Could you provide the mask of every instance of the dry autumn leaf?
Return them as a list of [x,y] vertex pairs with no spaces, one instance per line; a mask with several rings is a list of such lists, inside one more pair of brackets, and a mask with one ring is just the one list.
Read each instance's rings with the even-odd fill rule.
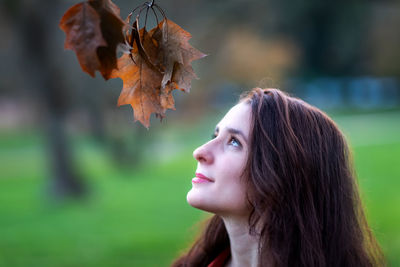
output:
[[[192,79],[197,78],[191,65],[192,61],[202,58],[206,55],[192,47],[188,41],[192,36],[176,24],[166,18],[164,11],[153,1],[145,3],[134,9],[125,22],[119,18],[120,9],[110,0],[88,0],[69,8],[60,21],[60,28],[66,32],[65,48],[75,51],[82,69],[93,77],[97,69],[106,80],[110,78],[122,78],[123,86],[118,102],[118,106],[128,104],[133,108],[135,121],[139,120],[145,127],[149,127],[151,114],[155,113],[157,117],[163,118],[167,109],[175,109],[172,91],[178,89],[189,92]],[[148,33],[145,26],[140,30],[139,19],[142,10],[146,10],[146,23],[149,10],[153,12],[158,25]],[[129,27],[131,17],[134,11],[138,10],[135,22]],[[118,60],[116,52],[118,45],[124,53]],[[159,23],[154,7],[163,16],[163,20]]]
[[96,70],[100,71],[104,79],[108,80],[112,70],[117,67],[117,58],[116,49],[118,44],[124,42],[124,37],[122,31],[124,23],[119,16],[119,8],[109,0],[90,0],[90,1],[77,4],[70,8],[63,16],[60,22],[60,27],[66,34],[65,49],[70,49],[75,51],[82,69],[94,78]]
[[88,2],[77,4],[70,8],[64,15],[61,20],[60,25],[61,29],[66,32],[65,49],[70,49],[75,51],[82,69],[93,77],[94,77],[96,70],[100,69],[101,64],[97,56],[96,50],[100,46],[106,46],[107,44],[102,36],[100,26],[100,17],[93,7]]
[[197,77],[192,69],[191,62],[204,57],[207,56],[194,48],[188,43],[191,38],[191,34],[186,31],[169,19],[165,19],[158,24],[159,25],[150,32],[153,38],[158,42],[160,51],[158,59],[164,67],[165,71],[162,82],[162,88],[170,82],[175,83],[177,89],[180,89],[189,92],[191,87],[191,80]]
[[[118,101],[118,105],[130,104],[133,108],[135,121],[139,120],[144,126],[148,128],[150,123],[150,117],[151,113],[155,113],[163,118],[166,108],[174,108],[167,96],[165,98],[167,103],[165,107],[162,105],[160,100],[161,90],[160,86],[162,78],[162,74],[144,59],[139,52],[137,43],[135,42],[131,51],[131,55],[125,54],[120,58],[118,60],[118,68],[113,71],[110,78],[121,78],[123,81],[123,88]],[[144,28],[139,31],[140,35],[141,43],[151,61],[155,59],[157,55],[157,48]]]
[[[130,104],[133,108],[135,121],[139,120],[145,127],[149,128],[151,113],[154,113],[159,117],[163,118],[167,109],[175,109],[172,93],[173,89],[180,89],[186,91],[190,91],[191,80],[196,77],[192,68],[191,61],[204,57],[205,55],[191,46],[187,41],[191,38],[190,34],[171,21],[165,19],[148,33],[144,28],[138,31],[138,17],[132,27],[131,33],[127,32],[126,40],[133,48],[130,55],[123,55],[118,61],[118,68],[111,73],[111,78],[121,78],[123,81],[123,88],[118,101],[118,105]],[[129,15],[127,21],[129,23],[130,17]]]

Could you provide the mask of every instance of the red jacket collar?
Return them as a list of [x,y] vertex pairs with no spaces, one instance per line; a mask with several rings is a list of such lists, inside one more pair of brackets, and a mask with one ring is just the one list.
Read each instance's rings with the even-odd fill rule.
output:
[[230,257],[230,248],[227,248],[218,255],[207,267],[224,267]]

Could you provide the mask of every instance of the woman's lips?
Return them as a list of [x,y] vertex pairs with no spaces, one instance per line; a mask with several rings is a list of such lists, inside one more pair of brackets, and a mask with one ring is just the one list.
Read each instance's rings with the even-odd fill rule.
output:
[[195,176],[192,180],[193,183],[209,183],[214,181],[204,175],[200,173],[196,173],[196,178]]

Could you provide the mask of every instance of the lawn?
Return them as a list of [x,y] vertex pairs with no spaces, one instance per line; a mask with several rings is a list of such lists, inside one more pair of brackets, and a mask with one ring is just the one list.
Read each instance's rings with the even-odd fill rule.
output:
[[[188,206],[185,199],[196,164],[190,153],[196,144],[201,144],[212,131],[215,123],[208,122],[206,133],[197,134],[199,129],[178,129],[169,133],[167,138],[158,138],[157,146],[164,147],[167,155],[170,148],[177,148],[170,157],[158,158],[150,151],[146,161],[134,168],[120,168],[111,159],[107,149],[88,138],[81,138],[73,143],[80,172],[90,187],[90,194],[82,201],[73,200],[64,202],[56,202],[48,196],[46,189],[49,173],[46,160],[47,156],[42,135],[37,132],[0,134],[0,266],[167,266],[179,252],[189,244],[198,231],[198,222],[208,216]],[[348,137],[353,148],[356,168],[369,220],[385,252],[390,266],[400,266],[400,196],[397,192],[400,188],[400,113],[393,112],[378,114],[334,117]]]

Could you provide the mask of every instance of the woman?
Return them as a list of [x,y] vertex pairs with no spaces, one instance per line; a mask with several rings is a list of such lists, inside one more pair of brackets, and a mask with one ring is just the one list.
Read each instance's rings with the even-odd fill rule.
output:
[[369,228],[361,204],[355,178],[351,165],[349,151],[343,135],[335,124],[326,114],[298,99],[291,97],[276,89],[263,89],[257,88],[242,97],[239,103],[230,110],[218,124],[212,139],[194,151],[194,156],[198,163],[195,177],[192,181],[193,185],[187,196],[188,203],[192,206],[215,214],[209,222],[204,232],[188,252],[176,261],[172,266],[308,266],[383,266],[384,262],[380,248]]

